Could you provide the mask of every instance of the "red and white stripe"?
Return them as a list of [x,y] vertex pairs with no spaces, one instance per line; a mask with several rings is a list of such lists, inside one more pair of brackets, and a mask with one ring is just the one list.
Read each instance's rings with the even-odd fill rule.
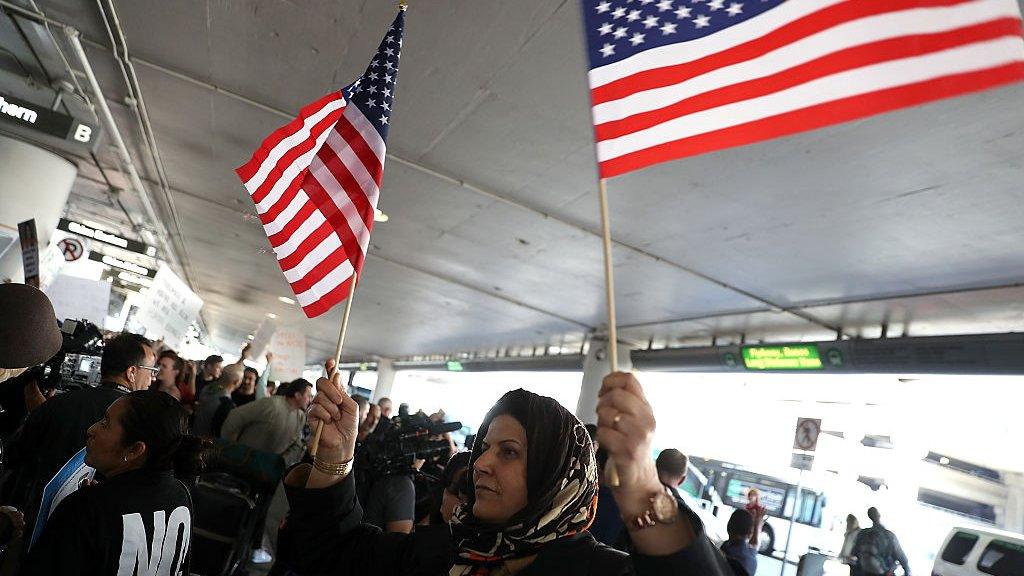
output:
[[283,272],[306,315],[311,318],[322,314],[348,296],[353,275],[361,270],[367,249],[383,171],[386,144],[356,105],[348,106],[341,92],[335,92],[303,108],[297,118],[268,137],[249,162],[236,170],[252,198]]
[[767,12],[712,35],[684,43],[662,46],[596,69],[589,73],[600,176],[612,177],[656,163],[773,138],[1024,79],[1024,41],[1021,36],[1021,14],[1016,0],[790,0]]

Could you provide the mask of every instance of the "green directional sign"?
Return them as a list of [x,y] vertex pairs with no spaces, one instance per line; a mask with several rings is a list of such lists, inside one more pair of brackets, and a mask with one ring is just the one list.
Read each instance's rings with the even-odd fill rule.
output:
[[446,369],[449,371],[463,371],[464,368],[461,362],[457,361],[446,361]]
[[817,346],[812,344],[805,345],[797,344],[798,345],[775,346],[749,346],[742,348],[742,354],[745,367],[749,370],[769,371],[774,370],[821,370],[823,365]]

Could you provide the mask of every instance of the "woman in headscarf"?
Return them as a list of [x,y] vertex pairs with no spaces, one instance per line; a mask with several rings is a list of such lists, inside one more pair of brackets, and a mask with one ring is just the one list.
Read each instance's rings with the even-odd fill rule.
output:
[[621,480],[614,497],[630,530],[635,552],[631,556],[596,542],[587,530],[595,513],[598,478],[592,445],[583,423],[553,400],[520,389],[507,394],[489,411],[474,441],[470,465],[474,489],[467,503],[456,508],[449,525],[427,526],[410,535],[382,534],[378,528],[361,523],[362,511],[355,496],[351,465],[357,433],[358,407],[342,390],[339,378],[318,380],[318,394],[309,414],[311,425],[326,421],[315,463],[293,468],[285,483],[291,505],[289,524],[294,533],[300,573],[325,574],[460,576],[531,576],[546,575],[593,576],[693,574],[720,576],[732,574],[724,558],[713,548],[695,514],[675,502],[659,484],[650,449],[654,428],[653,413],[633,375],[617,372],[605,378],[597,408],[600,442],[615,460]]

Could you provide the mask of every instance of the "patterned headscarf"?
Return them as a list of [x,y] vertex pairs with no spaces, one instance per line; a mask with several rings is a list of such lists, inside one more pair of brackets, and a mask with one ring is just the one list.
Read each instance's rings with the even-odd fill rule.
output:
[[555,400],[520,389],[505,394],[489,412],[479,430],[473,446],[470,469],[483,452],[481,446],[492,420],[499,415],[511,415],[525,428],[527,436],[527,506],[502,525],[487,524],[475,518],[472,513],[475,497],[456,510],[451,522],[451,528],[459,554],[449,576],[483,576],[510,559],[536,554],[546,543],[587,530],[592,522],[597,505],[598,475],[591,441],[583,424]]

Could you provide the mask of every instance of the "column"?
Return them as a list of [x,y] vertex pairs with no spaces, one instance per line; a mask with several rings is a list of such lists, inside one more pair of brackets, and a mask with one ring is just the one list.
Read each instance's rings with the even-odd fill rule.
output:
[[[376,403],[382,398],[391,396],[395,375],[395,371],[393,367],[393,360],[383,358],[378,360],[377,367],[377,380],[372,399],[372,403]],[[397,414],[397,406],[396,404],[394,413]]]
[[17,226],[19,222],[35,218],[40,250],[45,249],[64,209],[78,170],[74,164],[46,150],[12,138],[0,136],[0,189],[2,196],[0,203],[0,251],[13,237],[13,242],[0,260],[0,283],[8,278],[16,282],[22,282],[24,277]]
[[[597,417],[595,412],[602,380],[610,371],[610,361],[608,355],[608,341],[595,339],[590,344],[589,350],[583,364],[583,376],[580,396],[576,410],[576,416],[585,423],[596,423]],[[630,371],[632,367],[630,356],[630,348],[626,345],[619,343],[618,348],[618,371]]]
[[999,523],[1002,529],[1014,532],[1024,532],[1024,473],[1018,473],[1008,472],[1004,474],[1004,479],[1007,489],[1007,495],[1004,516]]

